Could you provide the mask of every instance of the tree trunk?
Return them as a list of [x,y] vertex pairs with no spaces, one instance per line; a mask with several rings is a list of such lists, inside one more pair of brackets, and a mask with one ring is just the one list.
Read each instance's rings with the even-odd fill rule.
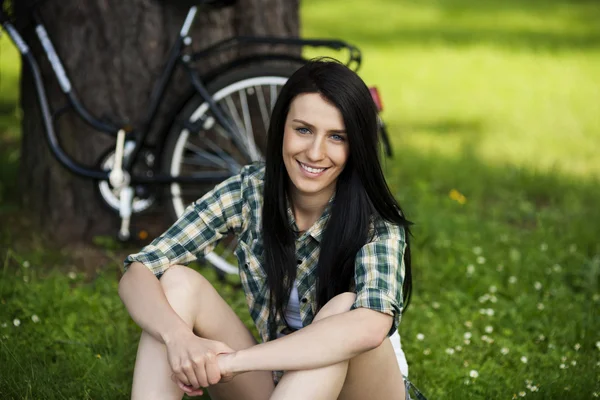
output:
[[[187,8],[171,5],[178,2],[151,0],[85,0],[48,0],[40,3],[39,10],[51,39],[80,100],[96,116],[105,116],[112,121],[128,121],[137,127],[142,120],[153,86],[166,60],[166,56],[182,25]],[[27,65],[23,64],[21,87],[21,104],[23,111],[20,183],[24,206],[34,223],[63,243],[86,241],[97,235],[115,235],[118,229],[118,215],[104,206],[97,193],[95,181],[78,177],[61,166],[50,153],[46,140],[31,74]],[[231,35],[260,35],[299,36],[298,0],[239,0],[234,6],[220,9],[200,8],[191,35],[195,51]],[[68,111],[55,125],[62,148],[82,165],[94,166],[105,151],[114,146],[114,139],[95,131],[86,125],[73,111]],[[34,35],[30,25],[24,35],[40,65],[51,109],[55,111],[65,105],[66,101]],[[161,129],[168,111],[178,103],[188,88],[188,80],[181,73],[175,77],[159,111],[152,133]],[[17,17],[24,13],[16,1]]]

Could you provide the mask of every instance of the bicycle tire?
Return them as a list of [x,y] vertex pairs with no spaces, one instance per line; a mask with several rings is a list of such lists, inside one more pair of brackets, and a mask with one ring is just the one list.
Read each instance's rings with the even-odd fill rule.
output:
[[[234,142],[223,135],[223,130],[217,123],[210,124],[210,109],[200,95],[196,94],[185,104],[168,133],[163,151],[161,166],[163,172],[178,175],[195,171],[217,170],[217,163],[223,168],[228,168],[233,174],[238,172],[240,168],[258,159],[266,146],[266,132],[271,110],[279,90],[299,65],[267,65],[249,65],[217,75],[207,86],[209,92],[228,114],[246,141],[248,148],[241,151],[236,149]],[[186,185],[174,183],[166,187],[164,199],[170,216],[175,220],[182,214],[185,207],[215,186],[213,185],[190,184]],[[232,258],[232,252],[235,242],[228,240],[225,255],[209,254],[205,260],[221,273],[237,273],[237,267]],[[229,161],[222,155],[218,154],[218,149],[225,152],[234,159]],[[188,166],[184,165],[186,150],[191,158]],[[261,130],[253,128],[262,122]],[[216,165],[201,165],[212,162]],[[253,159],[247,160],[246,153]],[[269,109],[264,110],[268,101]],[[237,104],[235,97],[238,93]],[[186,193],[193,187],[193,191]]]

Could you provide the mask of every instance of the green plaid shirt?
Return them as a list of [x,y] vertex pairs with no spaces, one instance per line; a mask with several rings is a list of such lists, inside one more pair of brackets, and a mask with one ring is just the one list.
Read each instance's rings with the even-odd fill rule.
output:
[[[269,290],[263,265],[264,259],[264,249],[261,231],[264,178],[264,165],[254,164],[243,168],[240,174],[227,179],[187,208],[181,218],[163,234],[136,254],[128,256],[125,262],[125,268],[134,261],[143,262],[158,278],[173,264],[185,265],[212,251],[221,238],[231,231],[237,236],[238,245],[235,251],[240,268],[240,275],[251,316],[263,341],[269,340]],[[354,285],[353,290],[357,295],[353,308],[364,307],[394,316],[389,336],[397,329],[403,305],[402,296],[402,285],[405,271],[403,257],[405,246],[404,228],[376,218],[372,224],[372,239],[356,254]],[[329,215],[329,205],[318,221],[308,230],[296,238],[296,252],[298,268],[296,280],[300,302],[300,313],[304,327],[312,322],[316,312],[316,268],[319,257],[320,243]],[[276,322],[276,333],[288,326],[279,316]],[[288,208],[289,224],[298,231],[292,211]]]

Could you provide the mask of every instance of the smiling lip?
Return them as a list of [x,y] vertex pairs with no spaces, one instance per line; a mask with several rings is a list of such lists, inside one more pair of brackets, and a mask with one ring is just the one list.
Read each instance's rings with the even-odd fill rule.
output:
[[311,177],[317,177],[323,174],[328,168],[316,168],[309,166],[306,164],[302,163],[299,161],[297,161],[302,171],[307,175]]

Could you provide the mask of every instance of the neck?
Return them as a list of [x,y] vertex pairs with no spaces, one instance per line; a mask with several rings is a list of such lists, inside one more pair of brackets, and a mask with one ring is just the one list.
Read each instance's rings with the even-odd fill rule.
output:
[[291,192],[291,204],[297,226],[300,231],[306,231],[316,222],[323,213],[333,193],[332,191],[326,191],[314,194],[308,195],[303,194],[293,190]]

